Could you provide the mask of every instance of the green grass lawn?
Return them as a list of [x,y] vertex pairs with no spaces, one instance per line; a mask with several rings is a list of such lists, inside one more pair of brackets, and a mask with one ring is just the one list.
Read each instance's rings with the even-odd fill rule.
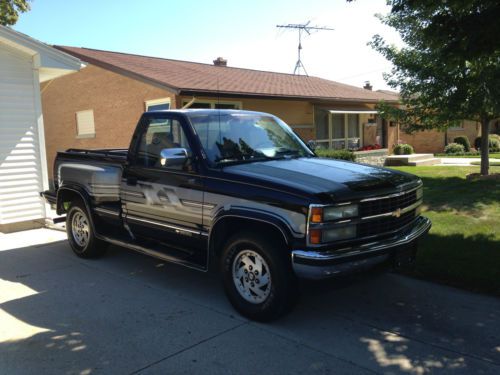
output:
[[[445,157],[456,158],[480,158],[480,155],[466,155],[460,156],[441,154],[435,154],[435,156],[441,158]],[[500,153],[491,153],[490,152],[489,157],[492,158],[500,159]]]
[[[423,214],[432,220],[433,226],[429,234],[420,243],[416,269],[412,272],[414,276],[441,282],[475,291],[500,295],[500,180],[466,181],[465,177],[468,173],[479,172],[479,167],[441,167],[431,166],[429,167],[401,167],[393,168],[420,176],[424,184],[424,203]],[[490,173],[500,173],[500,167],[490,167]]]

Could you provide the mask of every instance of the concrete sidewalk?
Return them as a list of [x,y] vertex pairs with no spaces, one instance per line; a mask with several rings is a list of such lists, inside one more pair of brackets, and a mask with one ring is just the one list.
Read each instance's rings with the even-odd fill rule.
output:
[[[461,157],[453,158],[445,158],[443,157],[439,159],[441,159],[441,163],[435,165],[438,166],[444,166],[442,165],[451,166],[471,166],[471,162],[475,161],[479,161],[482,159],[478,158],[459,158]],[[498,159],[490,158],[490,163],[493,162],[500,162],[500,160]]]
[[305,283],[302,287],[302,297],[296,309],[287,317],[271,324],[259,324],[245,320],[234,311],[225,298],[217,273],[206,274],[169,264],[113,246],[102,259],[89,261],[74,257],[63,238],[65,233],[43,230],[0,235],[0,374],[49,374],[56,373],[79,374],[163,374],[167,373],[198,374],[320,374],[425,373],[500,374],[500,300],[391,274],[362,276],[319,283]]

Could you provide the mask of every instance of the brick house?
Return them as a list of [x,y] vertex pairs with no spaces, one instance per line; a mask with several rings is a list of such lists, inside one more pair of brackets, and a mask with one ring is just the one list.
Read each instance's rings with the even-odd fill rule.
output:
[[415,144],[417,152],[441,152],[445,144],[445,133],[425,132],[411,136],[400,133],[397,124],[385,122],[376,115],[375,106],[381,100],[397,105],[398,94],[355,87],[315,77],[270,72],[228,67],[227,61],[221,58],[216,59],[213,65],[82,48],[56,46],[56,48],[80,59],[88,65],[79,73],[53,80],[44,85],[42,98],[46,127],[46,140],[49,165],[53,162],[56,151],[68,148],[90,148],[127,147],[139,116],[145,111],[153,109],[184,108],[229,108],[254,110],[272,113],[283,119],[305,140],[315,139],[321,147],[358,149],[363,146],[377,143],[389,149],[400,140]]

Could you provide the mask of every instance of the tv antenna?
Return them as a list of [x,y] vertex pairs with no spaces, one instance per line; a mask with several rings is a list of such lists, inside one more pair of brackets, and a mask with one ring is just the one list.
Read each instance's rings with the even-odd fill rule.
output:
[[298,49],[298,59],[295,65],[293,74],[300,75],[301,68],[303,70],[306,76],[309,76],[301,60],[301,54],[302,46],[301,44],[303,31],[310,35],[312,31],[318,31],[322,30],[333,31],[333,28],[314,26],[309,26],[311,21],[306,22],[308,23],[302,24],[297,24],[277,25],[276,27],[280,28],[289,29],[294,29],[298,30],[298,36],[299,40]]

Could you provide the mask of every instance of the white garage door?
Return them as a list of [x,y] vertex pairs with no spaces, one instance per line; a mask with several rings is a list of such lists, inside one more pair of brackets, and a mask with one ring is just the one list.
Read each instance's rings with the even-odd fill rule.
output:
[[35,108],[34,81],[31,57],[22,55],[4,45],[0,44],[0,225],[43,218],[44,214],[44,205],[38,193],[42,190],[42,177],[37,125]]

